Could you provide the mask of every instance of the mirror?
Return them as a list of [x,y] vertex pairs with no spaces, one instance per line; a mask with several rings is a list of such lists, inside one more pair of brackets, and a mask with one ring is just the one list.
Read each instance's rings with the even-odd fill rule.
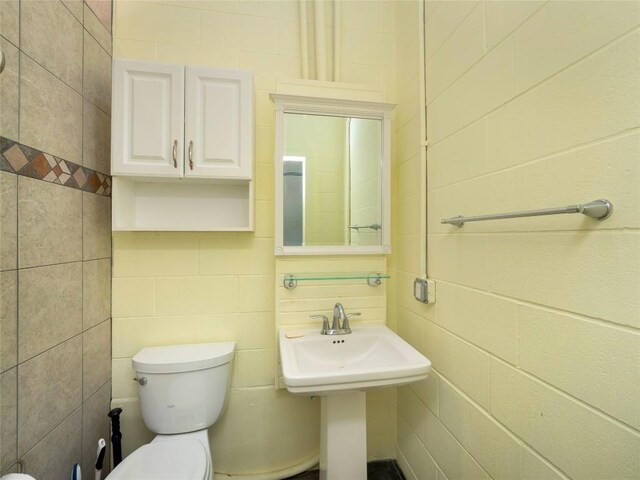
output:
[[276,102],[276,255],[300,254],[375,253],[389,253],[389,135],[389,114],[393,105],[386,104],[279,95],[271,95]]

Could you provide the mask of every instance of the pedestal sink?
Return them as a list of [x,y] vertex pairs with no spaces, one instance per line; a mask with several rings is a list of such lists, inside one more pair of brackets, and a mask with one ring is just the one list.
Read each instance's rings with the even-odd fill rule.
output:
[[284,328],[279,331],[279,343],[284,383],[289,391],[296,394],[321,396],[320,480],[366,480],[366,408],[365,391],[369,389],[403,385],[426,378],[431,368],[431,362],[384,325],[366,326],[352,327],[352,333],[345,335],[321,335],[319,328],[299,330]]

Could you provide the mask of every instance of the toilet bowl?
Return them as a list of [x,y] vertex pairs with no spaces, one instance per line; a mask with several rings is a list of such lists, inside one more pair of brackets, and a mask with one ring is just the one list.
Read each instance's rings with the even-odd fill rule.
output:
[[144,348],[133,357],[132,362],[135,370],[142,414],[145,425],[158,435],[150,443],[140,447],[122,461],[107,478],[113,480],[213,480],[213,470],[207,429],[216,422],[222,410],[228,386],[229,370],[235,347],[235,342],[164,346]]
[[201,430],[191,434],[157,435],[151,443],[142,446],[124,459],[112,472],[107,478],[111,480],[176,480],[180,479],[199,480],[211,480],[213,476],[209,450],[207,430]]

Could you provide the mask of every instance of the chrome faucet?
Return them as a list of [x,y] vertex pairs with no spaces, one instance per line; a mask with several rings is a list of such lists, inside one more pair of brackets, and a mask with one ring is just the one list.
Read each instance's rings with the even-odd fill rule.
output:
[[[339,331],[342,327],[343,329],[344,321],[346,318],[346,314],[343,305],[340,303],[336,303],[333,309],[332,330]],[[348,319],[347,321],[347,327],[348,325]]]
[[330,329],[328,319],[325,315],[311,315],[310,318],[315,319],[320,319],[323,321],[321,334],[326,335],[339,335],[352,333],[349,323],[349,318],[353,316],[360,316],[361,312],[346,313],[342,304],[340,303],[336,303],[333,310],[333,319],[331,327]]

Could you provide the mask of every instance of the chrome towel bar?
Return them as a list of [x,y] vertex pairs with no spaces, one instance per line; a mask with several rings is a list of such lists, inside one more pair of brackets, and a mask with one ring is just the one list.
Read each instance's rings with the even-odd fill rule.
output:
[[473,216],[459,216],[440,220],[442,224],[449,224],[461,227],[467,222],[526,217],[579,213],[600,220],[606,219],[611,215],[613,208],[613,204],[607,200],[600,199],[584,204],[574,205],[563,207],[504,213]]

